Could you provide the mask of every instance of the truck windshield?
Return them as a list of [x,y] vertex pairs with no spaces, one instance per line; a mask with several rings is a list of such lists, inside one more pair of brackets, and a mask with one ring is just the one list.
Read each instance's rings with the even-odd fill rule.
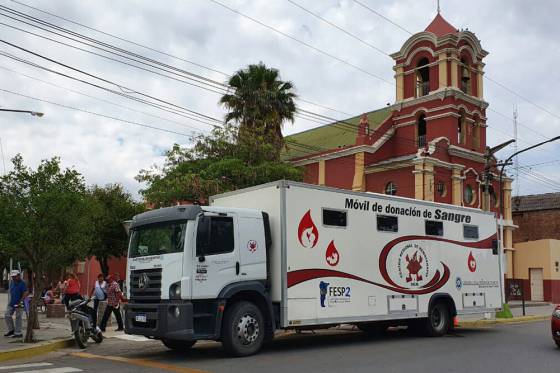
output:
[[167,222],[158,224],[151,224],[146,226],[142,226],[131,230],[130,250],[129,255],[131,258],[145,256],[167,254],[171,253],[182,252],[184,247],[184,239],[186,228],[186,222]]

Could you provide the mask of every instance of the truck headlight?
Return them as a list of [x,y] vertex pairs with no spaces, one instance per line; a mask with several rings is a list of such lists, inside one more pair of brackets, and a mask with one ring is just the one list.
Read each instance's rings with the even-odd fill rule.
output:
[[552,316],[556,318],[560,319],[560,308],[556,308],[553,313]]
[[169,298],[172,299],[180,299],[181,297],[181,286],[180,282],[178,282],[171,285],[169,291]]

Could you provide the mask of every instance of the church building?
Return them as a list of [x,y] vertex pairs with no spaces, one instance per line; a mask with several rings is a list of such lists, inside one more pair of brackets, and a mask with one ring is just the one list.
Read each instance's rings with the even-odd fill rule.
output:
[[[486,111],[488,104],[484,99],[483,75],[484,71],[484,59],[488,53],[474,33],[467,30],[458,30],[438,14],[425,30],[411,36],[397,52],[393,52],[396,94],[395,104],[356,117],[322,126],[286,137],[287,152],[284,157],[295,165],[302,166],[305,171],[304,182],[353,190],[381,193],[476,208],[498,213],[500,206],[499,184],[495,158],[487,152]],[[509,260],[511,256],[513,224],[511,218],[511,178],[503,181],[505,228],[504,246]]]

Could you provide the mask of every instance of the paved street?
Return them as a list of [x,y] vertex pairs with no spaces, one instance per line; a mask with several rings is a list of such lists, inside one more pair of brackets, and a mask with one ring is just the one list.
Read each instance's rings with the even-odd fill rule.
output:
[[336,330],[285,336],[276,340],[258,355],[246,358],[233,359],[226,357],[220,345],[215,343],[202,343],[189,352],[177,353],[168,350],[157,341],[137,341],[114,338],[106,340],[100,345],[92,345],[84,352],[74,349],[49,354],[30,361],[14,361],[4,365],[39,364],[53,364],[38,366],[24,366],[20,368],[0,368],[1,372],[26,372],[32,370],[42,373],[83,371],[88,372],[110,371],[129,372],[171,371],[178,372],[284,372],[288,369],[309,372],[370,372],[374,371],[407,372],[439,371],[452,372],[558,372],[560,352],[551,340],[548,321],[495,326],[484,328],[460,329],[455,334],[442,338],[427,338],[414,336],[405,331],[391,331],[384,337],[369,337],[362,332],[340,331]]

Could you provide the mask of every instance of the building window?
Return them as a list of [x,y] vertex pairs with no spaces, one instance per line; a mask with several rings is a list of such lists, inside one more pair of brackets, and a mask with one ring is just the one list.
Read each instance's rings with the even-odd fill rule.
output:
[[392,182],[387,183],[385,187],[385,194],[390,195],[396,195],[397,191],[397,186],[394,182],[390,181]]
[[478,226],[470,225],[463,225],[463,231],[465,240],[466,239],[479,239],[479,230]]
[[382,215],[377,215],[377,229],[378,231],[387,232],[398,232],[398,217],[394,216]]
[[429,62],[427,58],[422,58],[418,63],[416,69],[416,83],[417,87],[416,96],[419,97],[428,95],[430,90],[429,85],[430,81],[429,80]]
[[438,181],[436,185],[436,190],[439,196],[441,197],[445,197],[447,194],[447,188],[444,182],[442,181]]
[[418,136],[417,138],[418,148],[424,148],[426,144],[426,121],[425,116],[423,113],[418,119],[417,130]]
[[476,199],[476,197],[475,192],[471,185],[466,185],[464,189],[464,200],[465,204],[469,205],[473,205],[475,203]]
[[471,93],[470,70],[467,62],[465,59],[461,59],[461,90],[465,93],[469,95],[471,94]]
[[427,220],[425,222],[425,233],[426,235],[437,236],[443,236],[444,232],[443,226],[443,222],[439,221],[435,221]]
[[323,212],[323,225],[328,226],[343,227],[347,227],[347,212],[343,210],[323,209],[322,214]]

